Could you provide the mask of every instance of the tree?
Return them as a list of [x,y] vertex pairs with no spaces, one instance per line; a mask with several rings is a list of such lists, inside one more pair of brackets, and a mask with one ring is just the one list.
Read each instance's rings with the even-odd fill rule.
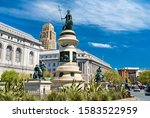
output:
[[143,84],[150,84],[150,71],[145,71],[141,73],[139,77],[136,78],[138,79],[135,79]]
[[11,70],[9,71],[7,70],[3,72],[1,76],[1,80],[4,82],[6,82],[5,87],[5,91],[7,92],[14,88],[14,87],[17,83],[17,82],[19,79],[19,73],[15,72],[17,71]]
[[52,76],[50,72],[46,70],[45,72],[44,70],[44,78],[47,78],[45,77],[50,78]]
[[113,70],[109,70],[111,71],[106,71],[104,74],[104,80],[108,82],[113,82],[111,83],[117,84],[121,83],[125,80],[121,79],[121,78],[117,72]]
[[25,81],[29,79],[30,78],[30,74],[24,73],[19,73],[19,80],[21,80]]
[[24,85],[25,87],[24,80],[25,82],[28,78],[29,80],[30,75],[25,73],[17,73],[17,72],[13,70],[7,71],[9,70],[5,71],[4,71],[1,77],[3,82],[5,82],[5,88],[4,93],[1,93],[1,96],[0,96],[2,100],[23,100],[25,95],[24,90]]

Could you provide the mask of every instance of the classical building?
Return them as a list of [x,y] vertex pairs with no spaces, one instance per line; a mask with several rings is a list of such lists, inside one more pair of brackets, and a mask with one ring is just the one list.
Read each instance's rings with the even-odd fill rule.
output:
[[54,32],[54,28],[52,24],[48,23],[49,24],[44,24],[42,27],[42,32],[40,34],[40,42],[42,42],[42,45],[46,51],[47,50],[56,49],[56,33]]
[[[96,71],[99,66],[101,66],[103,71],[110,70],[113,68],[107,63],[91,54],[85,51],[83,51],[79,49],[77,49],[77,61],[79,68],[82,73],[82,76],[86,82],[89,82],[89,79],[92,78]],[[49,71],[52,73],[54,73],[54,72],[58,66],[59,64],[59,50],[53,50],[49,51],[41,51],[40,54],[40,60],[41,60],[45,63],[48,70]]]
[[31,35],[17,29],[7,25],[1,22],[0,23],[0,76],[1,78],[1,74],[6,70],[10,70],[13,69],[19,72],[23,72],[31,74],[33,74],[35,65],[39,63],[39,54],[41,43]]

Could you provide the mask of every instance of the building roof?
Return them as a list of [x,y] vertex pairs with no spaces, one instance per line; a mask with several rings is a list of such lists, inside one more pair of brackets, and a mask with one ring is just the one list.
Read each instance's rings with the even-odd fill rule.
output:
[[22,31],[8,25],[1,22],[0,23],[0,30],[6,32],[10,33],[11,34],[22,38],[33,42],[37,43],[41,45],[41,41],[40,43],[39,40],[36,39],[31,35]]
[[85,51],[83,51],[79,49],[77,49],[77,53],[84,53],[88,55],[89,55],[90,59],[96,62],[98,62],[105,65],[106,66],[110,67],[111,68],[110,64],[109,64],[97,57]]
[[59,50],[55,49],[51,49],[53,50],[44,50],[40,51],[40,55],[55,54],[58,54],[59,52]]
[[139,70],[139,67],[125,67],[123,68],[117,70]]

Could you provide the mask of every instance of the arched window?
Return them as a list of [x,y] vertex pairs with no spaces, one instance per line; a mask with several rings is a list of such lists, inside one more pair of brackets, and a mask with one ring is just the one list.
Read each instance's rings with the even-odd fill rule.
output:
[[0,42],[0,60],[2,57],[2,44]]
[[29,64],[32,65],[33,65],[34,57],[34,55],[32,51],[29,53]]
[[16,59],[15,57],[16,62],[21,62],[21,50],[22,49],[18,48],[16,50]]
[[7,46],[6,51],[6,59],[7,61],[11,61],[12,59],[12,47],[11,46]]

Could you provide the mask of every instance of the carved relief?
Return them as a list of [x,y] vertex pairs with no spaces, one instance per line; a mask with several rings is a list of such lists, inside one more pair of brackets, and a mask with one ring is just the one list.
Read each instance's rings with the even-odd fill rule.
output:
[[70,58],[69,51],[63,51],[65,52],[60,52],[60,62],[69,62],[70,61],[69,56]]

